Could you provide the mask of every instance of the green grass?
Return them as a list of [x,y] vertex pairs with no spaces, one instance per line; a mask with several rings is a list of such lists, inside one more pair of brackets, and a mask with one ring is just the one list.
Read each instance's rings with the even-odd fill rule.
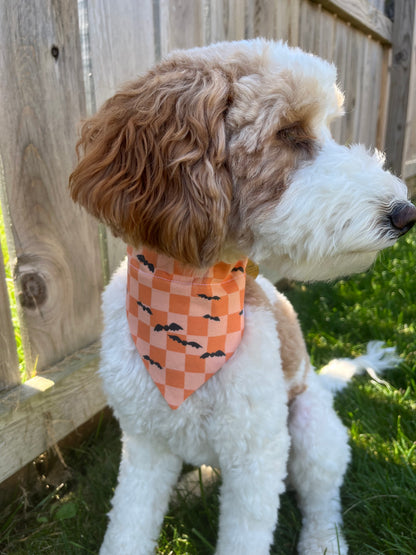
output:
[[[317,368],[335,357],[361,354],[369,340],[379,339],[396,346],[403,359],[401,366],[387,374],[388,386],[376,384],[367,377],[357,378],[336,400],[336,409],[349,429],[353,457],[342,491],[345,531],[352,555],[392,554],[409,555],[416,552],[416,232],[412,232],[394,247],[381,255],[374,267],[368,273],[332,284],[296,285],[287,293],[299,313],[313,363]],[[63,476],[62,483],[48,486],[48,475],[39,480],[37,491],[23,496],[0,514],[0,552],[14,554],[50,553],[71,554],[97,553],[106,525],[106,515],[115,483],[120,453],[119,431],[115,422],[111,421],[101,426],[80,448],[63,451],[69,469]],[[159,543],[159,554],[197,555],[213,553],[218,525],[218,484],[204,493],[200,499],[184,499],[166,515]],[[295,555],[300,525],[300,516],[292,493],[283,495],[273,555]]]

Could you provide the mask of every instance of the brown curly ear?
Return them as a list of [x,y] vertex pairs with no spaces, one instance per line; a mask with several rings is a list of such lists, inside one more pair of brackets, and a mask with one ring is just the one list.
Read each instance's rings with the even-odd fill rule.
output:
[[183,61],[179,65],[173,60],[163,63],[135,82],[131,83],[105,103],[98,113],[84,123],[77,149],[78,154],[82,153],[80,162],[70,177],[71,197],[111,228],[115,234],[134,246],[145,245],[187,264],[197,267],[208,266],[216,262],[227,231],[226,224],[230,210],[232,190],[231,180],[226,164],[226,138],[224,117],[230,98],[230,79],[219,69],[192,66]]

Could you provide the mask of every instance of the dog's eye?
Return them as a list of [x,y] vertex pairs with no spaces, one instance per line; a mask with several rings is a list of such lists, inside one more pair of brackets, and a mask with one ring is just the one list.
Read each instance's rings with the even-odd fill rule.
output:
[[276,133],[276,139],[283,145],[310,153],[314,151],[315,138],[308,128],[300,122],[298,122],[279,129]]
[[299,134],[300,126],[299,122],[279,129],[276,134],[278,139],[283,140],[293,140],[294,137]]

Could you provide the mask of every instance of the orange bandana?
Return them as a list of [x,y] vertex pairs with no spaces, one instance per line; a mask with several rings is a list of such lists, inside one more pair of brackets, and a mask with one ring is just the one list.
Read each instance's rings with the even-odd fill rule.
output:
[[183,401],[215,374],[234,353],[242,338],[244,326],[243,312],[245,288],[245,271],[247,260],[243,260],[231,265],[221,262],[212,267],[203,276],[197,276],[190,270],[183,267],[175,260],[145,248],[136,250],[128,246],[127,315],[130,331],[137,349],[151,377],[172,409],[178,408]]

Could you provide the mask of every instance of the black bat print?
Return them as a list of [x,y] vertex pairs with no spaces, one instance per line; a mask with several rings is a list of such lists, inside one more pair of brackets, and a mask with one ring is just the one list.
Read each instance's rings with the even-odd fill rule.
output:
[[158,332],[161,331],[176,331],[183,330],[183,329],[180,325],[175,323],[170,323],[172,324],[165,325],[157,324],[154,329],[154,331]]
[[137,257],[138,261],[143,263],[145,267],[146,265],[153,274],[154,272],[154,265],[146,260],[146,259],[142,254],[138,254]]
[[241,266],[237,267],[234,267],[231,271],[233,272],[242,271],[240,272],[244,273],[244,268]]
[[177,342],[185,346],[190,346],[196,348],[202,348],[202,347],[199,343],[191,341],[189,342],[185,340],[183,340],[179,337],[174,335],[170,335],[169,333],[168,337]]
[[198,294],[199,297],[207,300],[220,300],[220,297],[218,296],[213,296],[211,297],[204,294]]
[[239,313],[240,316],[244,314],[244,309],[242,309]]
[[203,317],[203,318],[212,320],[213,321],[220,321],[220,318],[217,316],[214,317],[208,314],[205,314]]
[[202,357],[199,358],[205,359],[211,357],[221,357],[226,356],[224,352],[220,350],[215,351],[217,352],[209,353],[207,352],[200,356]]
[[141,301],[137,301],[137,305],[141,307],[143,310],[151,315],[153,314],[150,308],[142,303]]
[[145,360],[149,361],[150,363],[151,364],[159,368],[160,369],[162,369],[162,366],[157,362],[152,360],[148,355],[144,355],[143,358]]

